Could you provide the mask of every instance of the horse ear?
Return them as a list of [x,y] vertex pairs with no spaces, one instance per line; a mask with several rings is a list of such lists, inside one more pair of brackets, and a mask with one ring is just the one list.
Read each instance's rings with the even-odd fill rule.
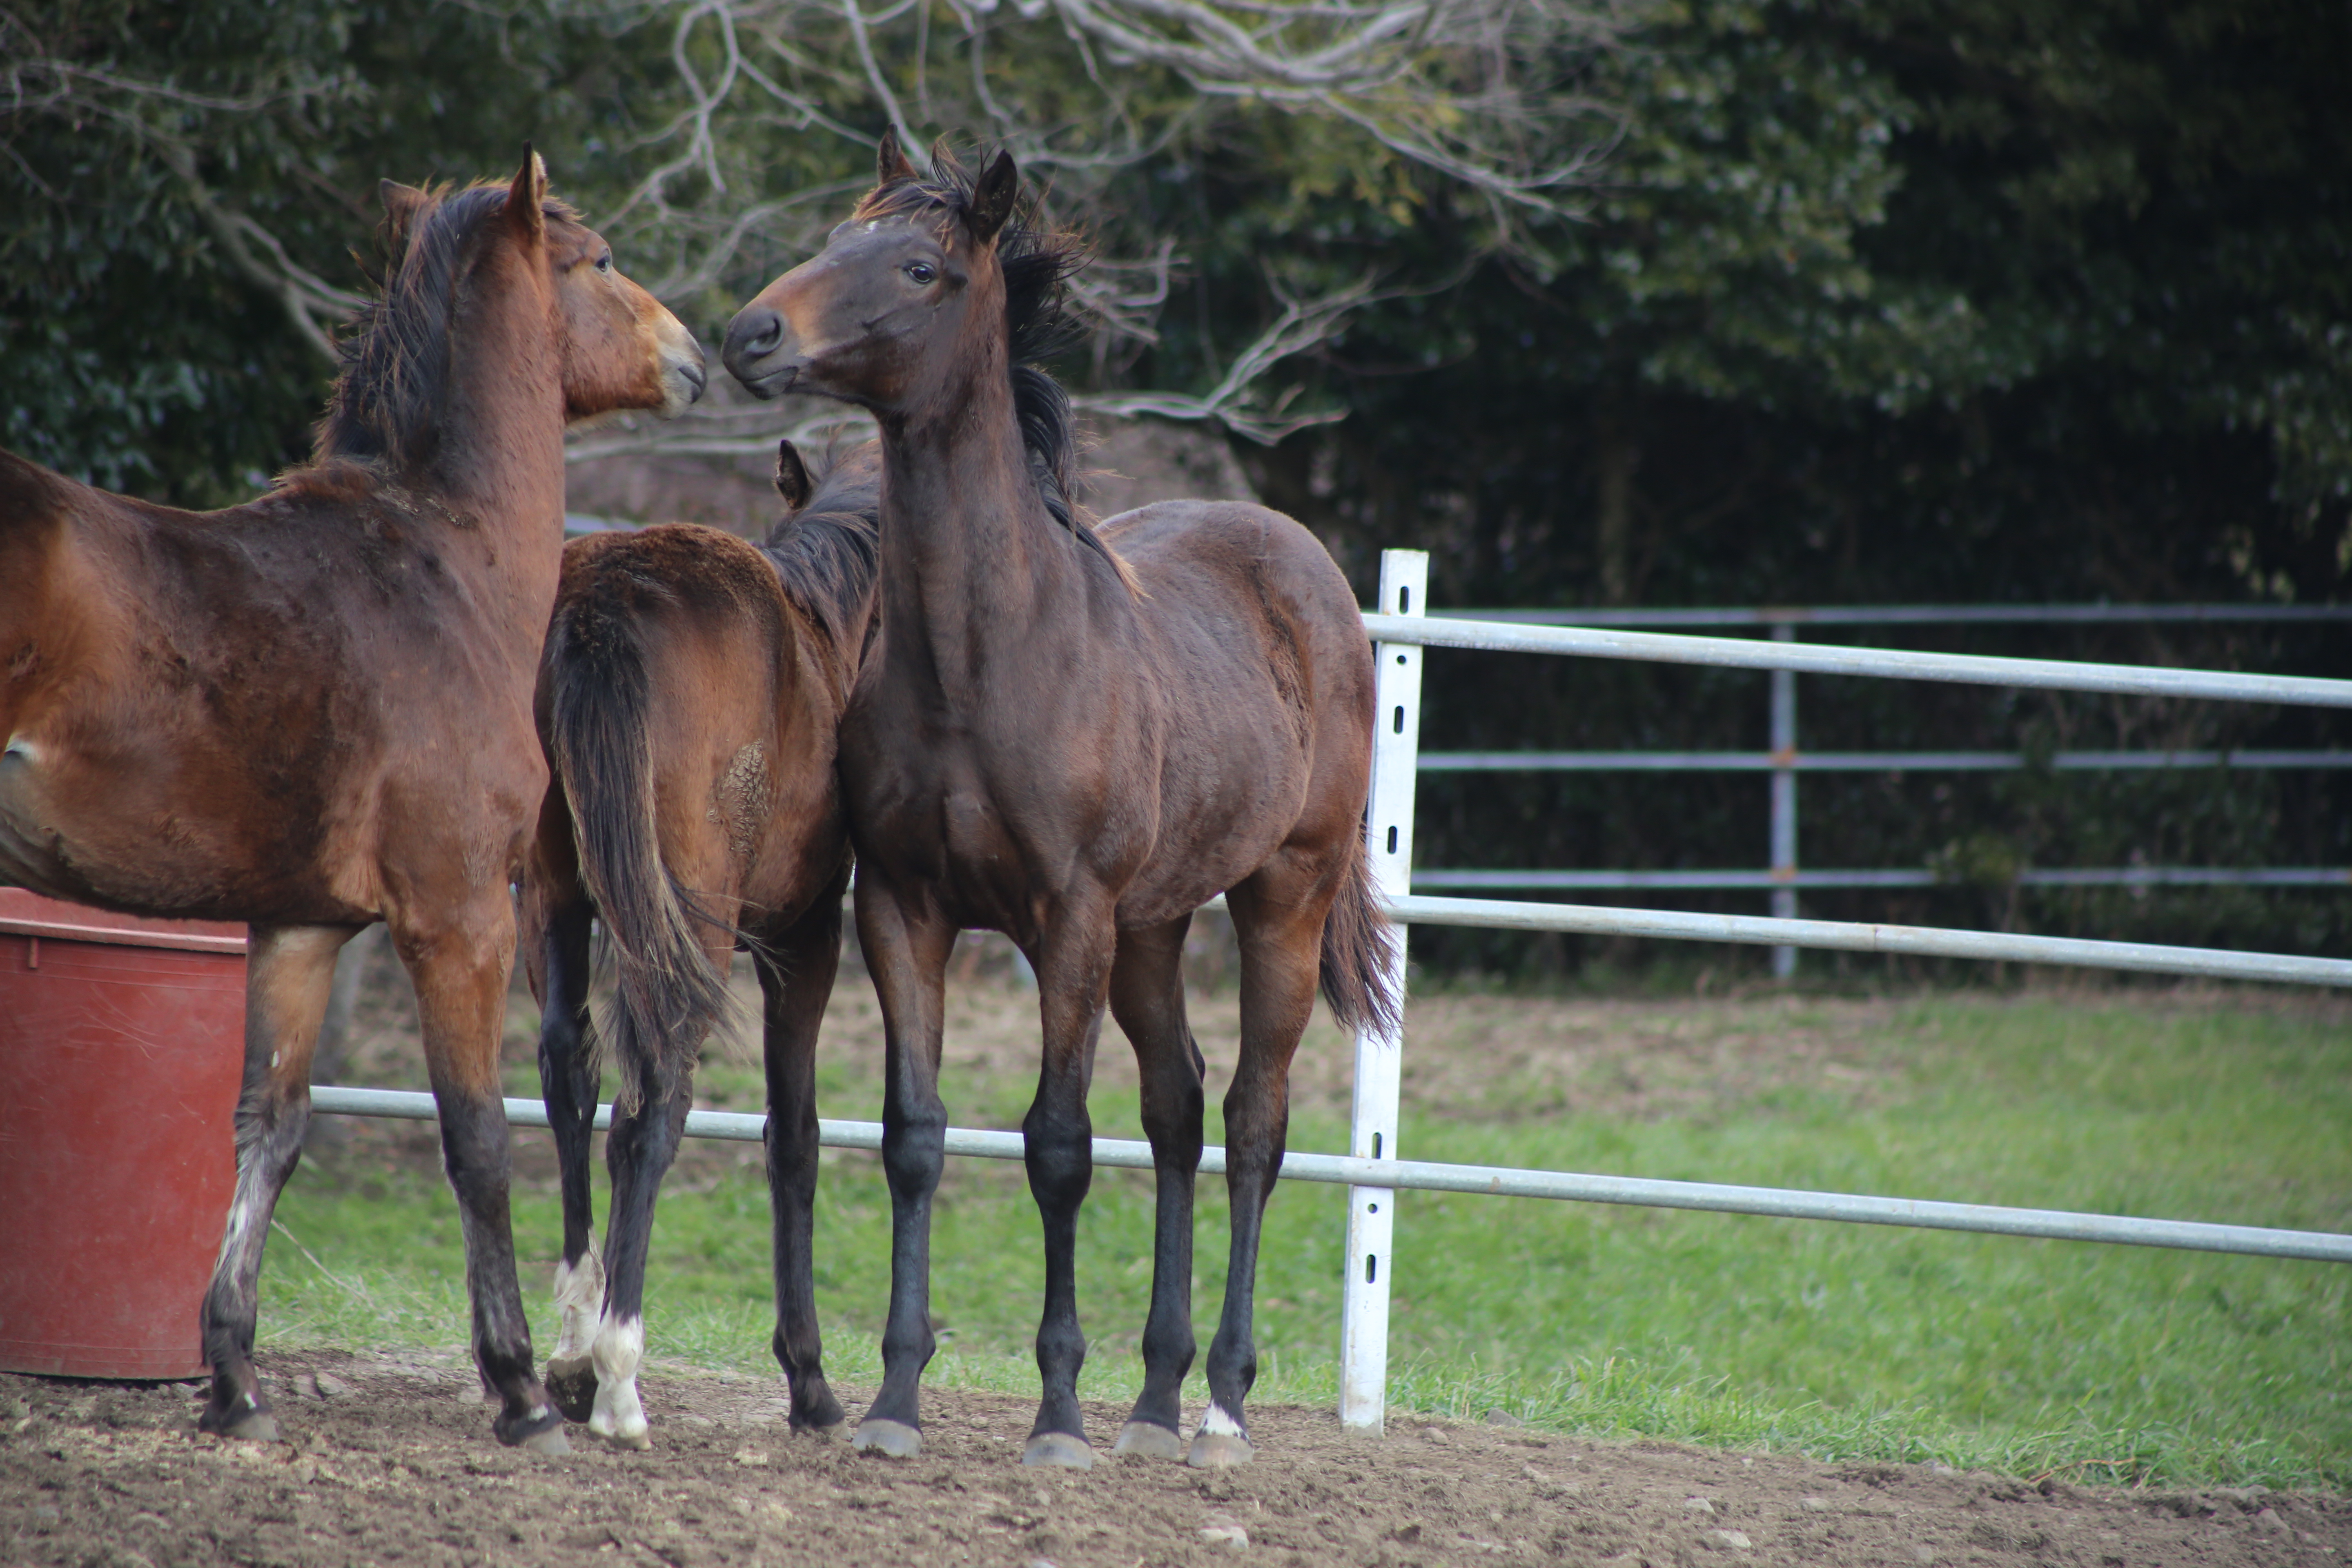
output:
[[530,243],[542,242],[545,235],[544,206],[548,186],[548,175],[542,158],[526,142],[523,163],[511,182],[505,207],[506,216],[519,237]]
[[905,154],[897,136],[895,126],[883,131],[877,148],[877,187],[889,185],[898,182],[919,179],[919,173]]
[[969,212],[969,226],[975,240],[982,246],[992,240],[1012,214],[1019,185],[1019,174],[1013,159],[1008,151],[1000,150],[987,165],[975,184]]
[[774,478],[775,487],[789,510],[797,511],[805,506],[812,492],[813,486],[804,464],[793,442],[788,438],[779,440]]
[[409,234],[419,213],[429,205],[431,199],[425,190],[401,184],[387,178],[380,181],[379,196],[385,212],[386,231],[395,244]]

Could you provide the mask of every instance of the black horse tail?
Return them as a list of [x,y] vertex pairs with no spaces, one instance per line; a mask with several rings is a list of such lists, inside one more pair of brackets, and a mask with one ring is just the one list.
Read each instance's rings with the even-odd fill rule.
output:
[[1319,979],[1323,996],[1339,1024],[1350,1032],[1367,1030],[1393,1039],[1401,1025],[1402,999],[1394,982],[1393,960],[1399,933],[1381,908],[1361,832],[1350,832],[1339,894],[1326,919],[1322,937]]
[[546,744],[569,801],[582,874],[615,955],[619,993],[614,1034],[622,1068],[621,1097],[633,1100],[637,1072],[650,1067],[663,1078],[691,1064],[705,1037],[730,1014],[726,976],[712,964],[698,934],[693,900],[662,859],[656,822],[646,644],[628,606],[604,603],[594,589],[558,607],[546,646],[542,678],[548,689]]

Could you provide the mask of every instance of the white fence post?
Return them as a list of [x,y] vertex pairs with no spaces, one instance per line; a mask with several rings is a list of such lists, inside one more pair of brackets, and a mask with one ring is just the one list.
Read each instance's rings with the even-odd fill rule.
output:
[[[1345,1430],[1378,1436],[1383,1428],[1395,1192],[1391,1187],[1349,1186],[1343,1308],[1339,1413]],[[1377,714],[1366,834],[1375,886],[1385,898],[1409,894],[1417,765],[1423,649],[1403,643],[1375,643]],[[1403,1036],[1401,1024],[1394,1038],[1364,1030],[1357,1035],[1350,1152],[1359,1159],[1395,1161]],[[1382,552],[1378,603],[1381,614],[1417,617],[1425,614],[1427,552],[1389,549]],[[1404,941],[1399,931],[1391,982],[1402,998],[1405,976]]]

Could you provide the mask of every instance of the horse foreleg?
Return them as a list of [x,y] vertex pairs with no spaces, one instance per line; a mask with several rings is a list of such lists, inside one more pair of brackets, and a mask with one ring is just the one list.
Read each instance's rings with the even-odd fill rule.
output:
[[336,954],[354,932],[344,927],[254,927],[248,938],[247,1016],[243,1083],[236,1118],[236,1181],[219,1255],[200,1313],[200,1334],[213,1379],[208,1401],[198,1421],[201,1430],[255,1440],[275,1440],[279,1431],[251,1363],[257,1313],[257,1280],[274,1205],[299,1159],[310,1113],[309,1070],[332,984]]
[[1182,945],[1192,919],[1189,915],[1159,929],[1121,932],[1110,983],[1109,1007],[1135,1049],[1140,1081],[1142,1122],[1154,1154],[1156,1207],[1151,1300],[1141,1345],[1145,1372],[1143,1389],[1114,1447],[1114,1454],[1175,1459],[1186,1457],[1181,1436],[1181,1384],[1197,1352],[1191,1310],[1195,1181],[1203,1142],[1203,1063],[1186,1023],[1181,970]]
[[943,1168],[946,1115],[938,1089],[945,965],[957,932],[932,910],[913,910],[874,879],[860,883],[855,902],[861,948],[874,979],[887,1032],[882,1159],[893,1205],[891,1291],[883,1341],[884,1382],[853,1438],[857,1448],[902,1458],[920,1452],[919,1378],[937,1346],[929,1312],[930,1205]]
[[558,1157],[563,1226],[562,1256],[555,1270],[553,1295],[559,1313],[559,1336],[547,1363],[546,1389],[568,1419],[583,1422],[589,1417],[597,1384],[591,1353],[605,1290],[604,1270],[594,1241],[591,1165],[593,1126],[602,1079],[588,1033],[592,908],[584,899],[572,899],[549,911],[537,936],[534,973],[542,1010],[538,1067]]
[[845,1422],[845,1414],[824,1379],[814,1283],[814,1205],[820,1163],[814,1060],[818,1031],[837,971],[841,939],[840,888],[829,888],[758,964],[764,1003],[764,1051],[769,1105],[764,1143],[772,1204],[772,1260],[779,1318],[772,1346],[790,1385],[790,1425],[793,1430],[829,1431]]
[[1187,1458],[1194,1467],[1220,1467],[1245,1462],[1252,1457],[1243,1405],[1257,1373],[1253,1327],[1255,1279],[1265,1208],[1272,1194],[1286,1145],[1288,1067],[1311,1013],[1319,964],[1321,910],[1275,905],[1245,885],[1228,893],[1241,946],[1241,1049],[1234,1079],[1224,1100],[1231,1233],[1228,1275],[1220,1321],[1205,1363],[1210,1399]]
[[562,1419],[535,1374],[530,1334],[520,1300],[510,1224],[510,1150],[499,1068],[499,1051],[515,931],[512,909],[503,887],[474,902],[446,925],[421,926],[414,918],[395,919],[393,935],[415,983],[428,1068],[439,1120],[446,1171],[457,1202],[464,1240],[474,1355],[484,1384],[501,1404],[492,1429],[502,1443],[551,1455],[568,1452]]
[[1043,1386],[1039,1409],[1024,1457],[1024,1464],[1088,1468],[1093,1463],[1075,1389],[1087,1349],[1076,1309],[1075,1262],[1076,1220],[1091,1183],[1091,1128],[1087,1101],[1117,935],[1108,909],[1060,910],[1034,959],[1038,976],[1044,1046],[1037,1094],[1024,1121],[1024,1164],[1043,1227],[1045,1270],[1045,1301],[1034,1348]]

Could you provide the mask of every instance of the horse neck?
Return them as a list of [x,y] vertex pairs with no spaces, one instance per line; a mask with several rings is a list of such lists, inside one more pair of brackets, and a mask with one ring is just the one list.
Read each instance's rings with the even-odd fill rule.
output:
[[[544,281],[510,253],[487,268],[453,325],[449,375],[436,445],[423,483],[488,546],[478,568],[507,582],[525,601],[544,600],[541,622],[552,604],[563,538],[565,403],[554,309]],[[534,638],[545,628],[535,621],[530,628]]]
[[1066,531],[1045,510],[1023,443],[1001,341],[940,395],[917,410],[884,420],[880,597],[889,658],[907,656],[919,642],[939,679],[949,681],[998,647],[1032,647],[1039,629],[1060,619],[1072,599],[1086,593],[1082,569]]

